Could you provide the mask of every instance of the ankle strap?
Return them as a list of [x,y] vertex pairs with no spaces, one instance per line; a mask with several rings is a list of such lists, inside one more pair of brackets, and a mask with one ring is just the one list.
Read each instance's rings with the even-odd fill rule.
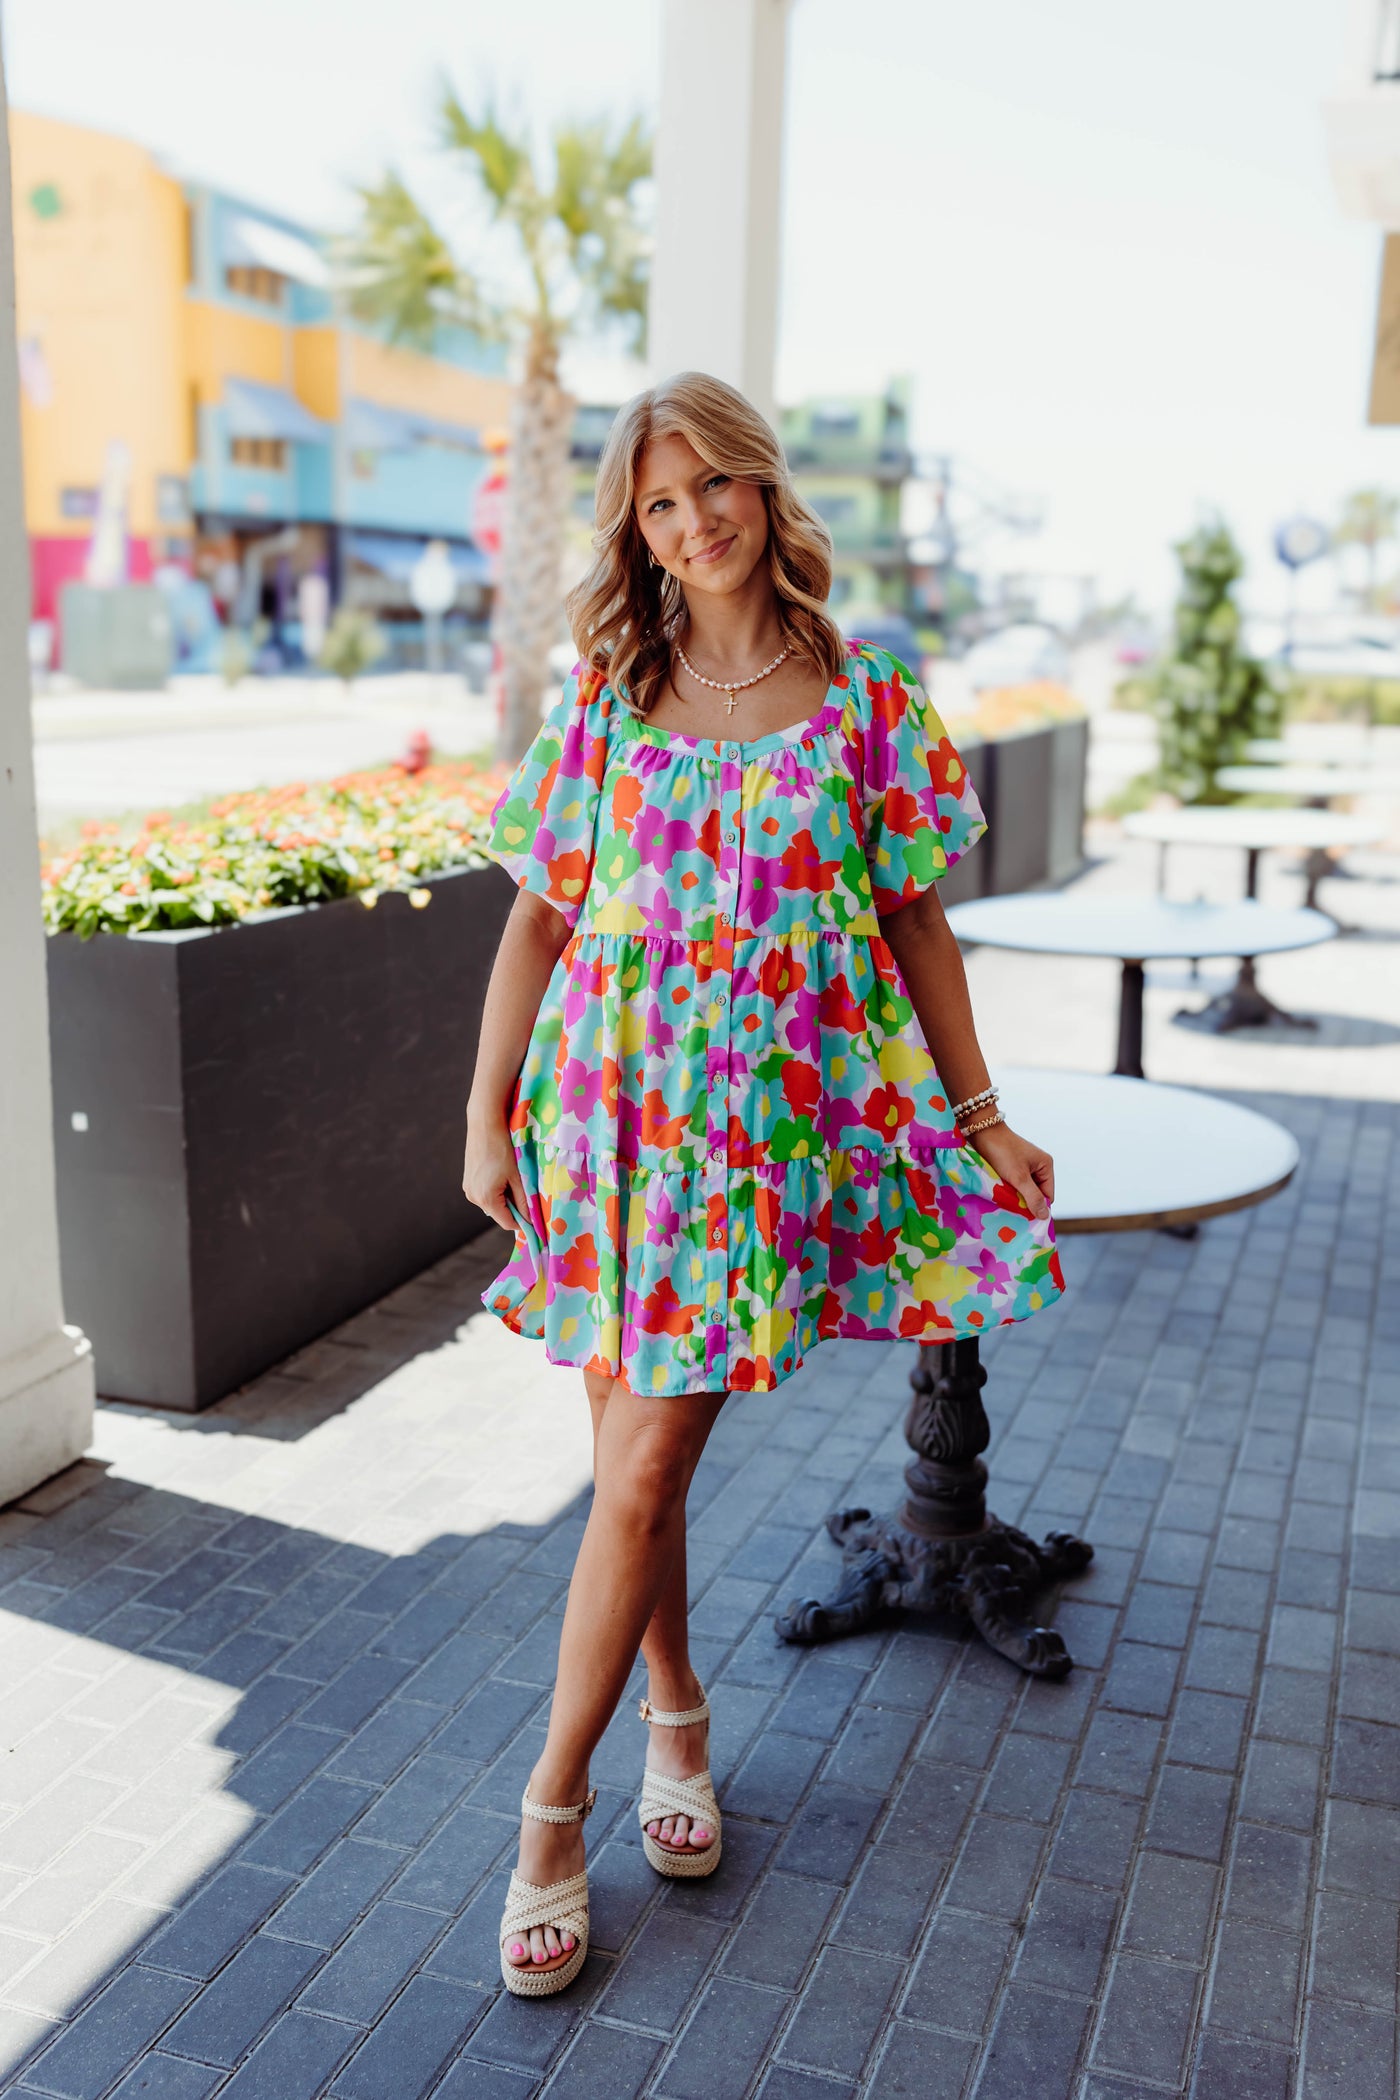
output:
[[670,1712],[655,1709],[648,1698],[644,1697],[639,1701],[639,1717],[644,1721],[665,1727],[680,1727],[695,1724],[709,1719],[710,1712],[707,1699],[702,1686],[700,1703],[691,1709],[680,1712]]
[[522,1797],[521,1809],[524,1816],[544,1823],[560,1825],[581,1822],[590,1814],[596,1802],[597,1791],[594,1787],[582,1803],[566,1807],[560,1806],[539,1804],[530,1799],[527,1791]]

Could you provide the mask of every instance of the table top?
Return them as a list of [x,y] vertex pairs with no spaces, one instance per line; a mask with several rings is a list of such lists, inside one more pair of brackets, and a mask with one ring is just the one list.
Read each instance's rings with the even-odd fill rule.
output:
[[1332,737],[1307,736],[1306,742],[1279,738],[1250,739],[1244,747],[1246,758],[1252,762],[1293,763],[1310,766],[1358,765],[1366,763],[1376,748],[1368,730],[1358,725],[1338,725]]
[[1175,902],[1153,896],[1076,895],[1050,892],[1007,895],[964,902],[947,909],[948,921],[958,939],[993,947],[1048,953],[1103,956],[1136,961],[1172,957],[1254,956],[1311,946],[1335,937],[1336,922],[1318,910],[1279,908],[1247,900],[1229,903]]
[[1223,768],[1216,776],[1219,785],[1233,792],[1290,795],[1306,798],[1372,794],[1400,794],[1400,772],[1353,764],[1299,763],[1240,765]]
[[1297,847],[1302,849],[1364,845],[1378,842],[1384,835],[1383,826],[1369,818],[1329,810],[1248,808],[1233,806],[1196,806],[1171,809],[1150,809],[1131,813],[1122,820],[1127,834],[1163,843],[1236,846],[1243,848]]
[[998,1067],[993,1073],[1007,1118],[1021,1134],[1046,1147],[1054,1157],[1057,1193],[1053,1208],[1058,1233],[1066,1234],[1133,1230],[1194,1222],[1262,1202],[1286,1185],[1298,1164],[1299,1148],[1289,1132],[1266,1117],[1205,1093],[1129,1078],[1036,1068]]

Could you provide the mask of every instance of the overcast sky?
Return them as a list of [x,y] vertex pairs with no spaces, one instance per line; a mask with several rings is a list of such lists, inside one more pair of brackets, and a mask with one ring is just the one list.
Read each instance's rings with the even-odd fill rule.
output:
[[[1048,524],[1033,548],[1003,548],[1006,562],[1098,576],[1102,589],[1164,602],[1172,585],[1169,541],[1216,504],[1247,540],[1256,602],[1278,600],[1269,529],[1295,508],[1331,515],[1343,490],[1363,480],[1400,481],[1400,433],[1363,425],[1380,236],[1342,218],[1329,190],[1318,102],[1338,77],[1345,17],[1341,0],[1174,0],[1171,8],[1086,0],[795,0],[792,29],[779,394],[877,388],[893,370],[915,375],[917,437],[1046,502]],[[10,93],[17,104],[138,137],[179,167],[319,224],[344,223],[349,183],[393,158],[427,181],[433,80],[445,66],[467,92],[489,80],[534,116],[654,107],[660,53],[656,0],[521,0],[511,9],[464,0],[3,0]]]

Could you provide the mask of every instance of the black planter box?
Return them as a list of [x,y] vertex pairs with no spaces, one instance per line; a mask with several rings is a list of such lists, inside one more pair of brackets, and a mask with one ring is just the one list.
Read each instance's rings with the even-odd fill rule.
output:
[[1088,722],[1083,718],[984,742],[972,737],[956,740],[989,824],[986,837],[940,881],[941,901],[947,906],[986,895],[998,895],[1062,884],[1082,869]]
[[49,937],[48,952],[59,1220],[66,1309],[93,1342],[100,1393],[186,1411],[206,1406],[469,1240],[487,1222],[460,1194],[464,1117],[485,985],[515,886],[496,868],[433,877],[426,909],[388,893],[369,911],[356,898],[221,929],[133,936]]

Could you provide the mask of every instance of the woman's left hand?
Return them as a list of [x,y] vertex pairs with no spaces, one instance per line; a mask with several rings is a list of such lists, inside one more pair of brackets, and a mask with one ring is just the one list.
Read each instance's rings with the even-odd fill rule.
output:
[[1049,1216],[1049,1205],[1054,1201],[1054,1170],[1051,1156],[1003,1123],[980,1132],[968,1141],[1007,1184],[1015,1188],[1025,1200],[1033,1217],[1043,1220]]

